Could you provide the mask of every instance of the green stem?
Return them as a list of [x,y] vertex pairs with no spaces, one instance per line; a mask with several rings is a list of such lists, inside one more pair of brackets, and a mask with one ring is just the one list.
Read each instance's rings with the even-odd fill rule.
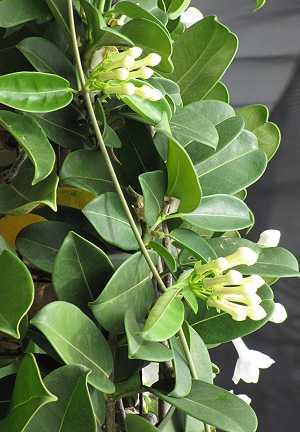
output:
[[105,0],[100,0],[99,3],[99,9],[100,13],[103,13],[104,12],[105,4]]

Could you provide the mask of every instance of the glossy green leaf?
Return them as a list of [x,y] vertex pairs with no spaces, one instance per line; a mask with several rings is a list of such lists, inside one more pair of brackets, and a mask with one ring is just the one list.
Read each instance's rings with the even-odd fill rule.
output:
[[185,412],[195,418],[216,427],[225,432],[255,432],[257,428],[257,419],[253,409],[238,397],[223,389],[214,385],[200,381],[193,381],[192,389],[189,395],[183,398],[176,398],[168,396],[162,392],[155,389],[151,389],[152,392],[172,405]]
[[148,245],[148,247],[152,249],[157,252],[160,257],[161,257],[168,268],[171,272],[176,272],[177,270],[177,264],[176,260],[168,249],[162,245],[162,244],[155,241],[150,241]]
[[236,139],[199,164],[196,167],[204,195],[222,194],[232,194],[236,193],[252,184],[259,179],[266,169],[267,163],[267,159],[265,153],[258,148],[258,144],[256,136],[251,132],[247,131],[243,131]]
[[176,19],[186,10],[189,5],[191,1],[192,0],[171,0],[169,3],[168,10],[167,8],[168,15],[171,20],[175,20]]
[[[93,314],[101,325],[106,329],[112,332],[117,333],[121,332],[124,328],[124,321],[125,315],[128,309],[133,308],[136,314],[137,320],[143,319],[153,302],[155,296],[152,281],[152,276],[150,272],[149,267],[142,254],[138,252],[125,261],[115,272],[96,301],[90,304]],[[157,257],[154,251],[149,253],[154,263],[156,263]]]
[[254,321],[250,319],[238,322],[233,320],[230,315],[226,314],[222,311],[219,313],[216,309],[212,308],[207,309],[206,304],[200,302],[198,316],[191,319],[191,324],[194,329],[201,337],[206,344],[216,344],[228,342],[239,337],[243,337],[259,329],[268,322],[270,317],[274,310],[273,293],[271,289],[266,285],[265,285],[257,291],[258,293],[263,300],[261,305],[267,313],[266,317],[259,321]]
[[139,416],[134,414],[128,414],[126,417],[126,423],[128,432],[158,432],[159,430],[148,422],[147,420],[142,417]]
[[216,100],[228,103],[230,102],[230,97],[228,89],[224,83],[220,82],[218,82],[209,92],[203,99],[206,100]]
[[171,99],[172,103],[173,101],[174,106],[182,106],[182,101],[180,93],[180,88],[177,83],[173,81],[163,77],[155,77],[150,80],[151,84],[152,84],[159,89],[160,89],[163,94],[168,96],[168,100]]
[[73,365],[68,365],[59,368],[50,373],[43,381],[48,390],[57,396],[58,400],[41,408],[37,414],[33,418],[25,430],[27,432],[46,432],[48,429],[54,432],[72,429],[73,432],[79,432],[83,431],[90,432],[96,432],[96,421],[92,406],[88,389],[87,378],[91,371],[81,366]]
[[194,226],[209,230],[218,232],[238,230],[251,226],[252,222],[251,213],[245,203],[239,199],[233,196],[225,195],[215,195],[203,197],[198,208],[191,213],[181,215],[181,218],[185,221]]
[[49,14],[49,11],[45,4],[43,0],[1,0],[0,5],[0,27],[6,28],[10,28],[34,20],[42,20],[47,18]]
[[170,339],[170,344],[173,354],[173,366],[175,374],[175,386],[169,394],[169,396],[179,398],[187,396],[190,393],[192,385],[192,379],[190,371],[188,366],[186,363],[184,356],[181,352],[181,348],[178,342],[175,337]]
[[20,338],[20,324],[32,305],[34,297],[34,285],[30,274],[28,270],[21,260],[13,253],[8,250],[4,250],[0,255],[0,266],[1,270],[0,289],[0,331],[8,335],[18,339]]
[[142,190],[144,199],[144,218],[149,227],[153,226],[162,212],[164,207],[164,198],[166,190],[166,180],[164,172],[160,171],[154,171],[145,173],[139,176],[139,181],[141,185]]
[[57,207],[56,204],[56,192],[58,181],[57,176],[53,173],[44,180],[40,182],[36,185],[32,187],[32,183],[34,176],[34,169],[29,160],[26,160],[23,164],[18,174],[12,182],[8,184],[0,184],[0,213],[5,214],[20,214],[29,213],[31,210],[40,205],[46,205],[55,211]]
[[131,20],[122,27],[121,32],[138,46],[143,48],[145,56],[146,55],[154,51],[163,57],[161,62],[157,69],[168,74],[173,71],[173,65],[171,60],[172,48],[171,38],[166,29],[154,22],[144,18],[137,18]]
[[[84,208],[83,212],[104,240],[124,250],[134,250],[138,249],[138,243],[133,233],[122,205],[116,193],[112,192],[107,192],[91,202]],[[136,226],[140,229],[139,225]]]
[[68,15],[68,6],[66,1],[64,0],[46,0],[47,4],[53,15],[57,23],[63,30],[68,37],[70,37],[70,32],[68,22],[69,24]]
[[74,82],[75,69],[72,63],[65,55],[55,44],[44,38],[40,37],[28,37],[20,42],[17,47],[38,72],[42,72],[60,75],[69,80]]
[[103,157],[99,150],[78,150],[68,154],[64,162],[60,173],[60,177],[63,182],[69,185],[77,187],[97,194],[101,194],[107,192],[111,192],[115,190]]
[[179,212],[191,212],[199,205],[201,198],[201,188],[191,160],[183,147],[173,139],[169,139],[168,144],[168,158],[167,162],[168,178],[168,186],[167,195],[171,197],[175,197],[180,200]]
[[26,427],[34,415],[44,406],[57,400],[55,396],[49,392],[43,383],[34,355],[26,354],[21,363],[18,372],[12,397],[7,417],[0,421],[0,429],[4,432],[23,432],[27,430]]
[[101,391],[108,393],[114,393],[114,385],[109,379],[112,369],[112,355],[108,343],[93,321],[88,318],[83,312],[75,306],[69,303],[58,301],[49,304],[40,311],[30,322],[41,331],[65,363],[70,365],[75,364],[84,366],[91,370],[91,374],[88,377],[88,382]]
[[35,174],[32,182],[33,186],[43,180],[50,175],[53,170],[55,161],[55,153],[44,132],[37,122],[30,117],[25,115],[16,113],[9,111],[1,110],[0,115],[0,125],[11,134],[25,151],[35,167]]
[[222,76],[231,62],[237,50],[237,40],[236,36],[220,23],[213,16],[205,18],[187,30],[175,41],[173,57],[172,58],[175,69],[170,78],[179,84],[184,104],[188,104],[192,102],[197,101],[206,96]]
[[163,28],[164,31],[165,29],[162,25],[159,19],[149,12],[148,12],[146,8],[144,8],[144,4],[141,5],[139,2],[121,1],[116,4],[113,10],[119,14],[124,15],[133,19],[136,18],[143,18],[152,21]]
[[258,10],[265,6],[266,2],[266,0],[256,0],[256,10]]
[[36,267],[47,272],[52,273],[55,259],[57,253],[69,231],[73,228],[72,225],[56,221],[46,221],[29,225],[22,230],[19,234],[16,241],[16,247],[18,251],[22,256]]
[[154,305],[149,314],[144,327],[142,336],[146,340],[159,342],[167,340],[176,334],[181,327],[184,320],[184,306],[179,296],[180,292],[182,288],[171,288],[161,295]]
[[171,238],[178,244],[189,251],[194,257],[198,259],[202,259],[206,262],[218,258],[214,250],[206,240],[197,234],[192,231],[187,229],[180,228],[172,231],[171,234]]
[[245,122],[245,128],[253,132],[256,128],[267,122],[269,116],[269,112],[267,107],[263,105],[259,104],[254,104],[256,105],[250,105],[242,107],[236,110],[237,114],[243,118]]
[[128,357],[131,359],[138,359],[157,362],[163,362],[171,360],[173,356],[171,350],[170,350],[162,344],[154,342],[145,341],[142,336],[142,325],[138,323],[133,309],[129,309],[126,313],[125,318],[125,328],[127,337],[128,345]]
[[217,147],[219,138],[216,128],[210,120],[203,116],[199,110],[198,103],[193,103],[181,108],[177,108],[176,112],[172,118],[170,124],[173,136],[183,146],[184,146],[193,141],[199,142],[215,149]]
[[95,300],[113,273],[113,267],[111,262],[105,253],[95,245],[74,232],[70,232],[65,239],[56,257],[52,277],[55,291],[59,300],[67,301],[76,305],[82,308],[86,308],[89,302]]
[[18,72],[0,76],[0,103],[19,110],[38,113],[56,111],[70,104],[73,98],[72,91],[67,80],[59,76],[40,72]]

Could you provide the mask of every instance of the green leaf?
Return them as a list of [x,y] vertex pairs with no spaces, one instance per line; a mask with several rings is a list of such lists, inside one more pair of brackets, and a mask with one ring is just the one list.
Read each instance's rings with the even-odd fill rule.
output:
[[170,35],[166,29],[154,22],[144,18],[137,18],[131,20],[123,26],[121,30],[122,34],[134,42],[135,44],[143,49],[145,55],[154,52],[158,53],[162,58],[161,64],[157,66],[157,70],[167,73],[173,72],[173,65],[171,60],[172,50],[172,45]]
[[56,221],[47,221],[27,225],[19,234],[16,241],[16,248],[20,254],[37,268],[47,272],[52,273],[55,259],[57,253],[69,231],[72,229],[72,225]]
[[57,400],[55,396],[49,392],[43,383],[34,355],[26,354],[21,363],[18,372],[9,410],[7,417],[0,421],[0,429],[6,432],[22,432],[26,430],[26,426],[37,412],[44,406]]
[[142,337],[142,325],[139,324],[136,318],[135,313],[133,309],[129,309],[126,313],[125,318],[125,328],[127,337],[128,345],[128,357],[131,359],[139,359],[149,361],[159,362],[163,362],[171,360],[173,356],[171,351],[166,347],[162,344],[154,342],[145,341]]
[[251,132],[247,131],[243,131],[234,141],[217,151],[211,156],[197,165],[196,168],[204,195],[223,194],[234,194],[249,186],[259,179],[266,169],[267,163],[267,159],[265,153],[258,148],[258,144],[256,136]]
[[0,256],[1,277],[0,282],[0,331],[6,334],[17,339],[20,339],[20,331],[19,327],[22,320],[29,310],[33,302],[34,296],[34,285],[30,274],[28,270],[21,260],[13,253],[5,249]]
[[188,7],[191,1],[192,0],[171,0],[168,7],[167,12],[170,19],[173,20],[177,19]]
[[265,285],[257,291],[263,301],[262,301],[261,305],[267,313],[266,317],[259,321],[254,321],[250,319],[246,319],[245,321],[238,322],[233,320],[230,315],[226,314],[223,312],[219,313],[216,309],[212,308],[207,309],[206,305],[202,302],[199,303],[199,311],[197,316],[191,319],[191,324],[194,329],[201,337],[207,345],[211,345],[228,342],[239,337],[243,337],[258,330],[269,321],[269,319],[274,310],[273,293],[271,289],[266,285]]
[[96,420],[94,414],[88,389],[87,378],[91,372],[87,369],[81,366],[73,365],[68,365],[59,368],[50,373],[44,380],[47,389],[59,398],[56,402],[47,405],[40,409],[30,422],[26,429],[26,432],[40,432],[44,427],[52,431],[60,431],[67,430],[71,428],[73,432],[96,432]]
[[218,428],[225,432],[255,432],[257,427],[257,419],[253,409],[238,397],[223,389],[214,385],[200,381],[193,381],[192,389],[189,395],[183,398],[177,398],[171,397],[158,390],[152,388],[151,392],[181,410],[195,418]]
[[56,211],[56,192],[58,181],[57,176],[53,173],[44,180],[40,182],[36,185],[32,187],[32,183],[34,176],[34,169],[29,160],[26,160],[23,164],[18,174],[12,182],[8,184],[0,184],[0,213],[5,214],[21,214],[28,213],[36,207],[43,204]]
[[73,98],[72,91],[67,80],[59,76],[40,72],[18,72],[0,76],[0,103],[19,110],[30,112],[39,112],[37,113],[56,111],[70,104]]
[[137,1],[137,3],[136,3],[129,1],[121,1],[114,6],[113,11],[121,15],[124,15],[131,18],[143,18],[152,21],[158,25],[164,30],[165,30],[160,21],[158,18],[149,12],[148,12],[146,8],[140,6]]
[[150,227],[154,225],[159,217],[163,210],[164,204],[164,198],[166,190],[167,185],[166,184],[165,173],[161,171],[154,171],[145,173],[139,176],[139,180],[143,192],[144,202],[144,218],[146,222]]
[[68,149],[77,149],[86,145],[87,137],[87,131],[79,125],[79,113],[71,106],[57,112],[53,112],[42,116],[35,114],[35,118],[50,139],[57,144]]
[[126,423],[128,432],[158,432],[159,430],[142,417],[139,416],[134,414],[127,414],[126,419]]
[[193,141],[199,142],[215,149],[217,147],[219,138],[216,128],[211,121],[203,116],[199,111],[198,103],[193,103],[181,108],[177,108],[176,112],[172,118],[170,124],[173,136],[184,148],[189,143]]
[[225,84],[221,82],[218,82],[209,92],[203,99],[206,100],[216,100],[224,102],[229,103],[230,99],[229,91],[228,90]]
[[75,364],[84,366],[91,370],[91,374],[88,377],[88,382],[101,391],[108,393],[114,393],[114,385],[109,379],[112,369],[112,355],[108,343],[93,321],[88,318],[83,312],[75,306],[65,302],[57,301],[49,304],[42,309],[30,322],[42,332],[62,359],[67,364]]
[[103,156],[99,150],[78,150],[68,154],[64,162],[60,173],[60,177],[63,182],[69,185],[83,189],[93,193],[100,194],[107,192],[111,192],[115,190]]
[[221,78],[233,59],[237,49],[237,37],[213,17],[206,17],[184,32],[175,42],[174,47],[173,60],[175,69],[170,78],[179,84],[181,89],[181,93],[184,104],[188,104],[199,100],[207,95]]
[[113,267],[111,262],[105,253],[95,245],[74,232],[70,232],[65,239],[56,257],[52,277],[55,291],[59,300],[67,301],[85,309],[87,306],[88,302],[95,300],[113,273]]
[[[98,197],[87,205],[83,210],[83,212],[87,218],[92,224],[103,239],[109,243],[125,250],[134,250],[138,249],[138,244],[130,225],[122,205],[116,193],[112,192],[108,192]],[[137,225],[139,231],[141,226]]]
[[[137,320],[143,319],[153,302],[155,297],[152,282],[152,276],[150,272],[149,267],[142,254],[138,252],[125,261],[115,272],[96,301],[90,304],[93,314],[101,325],[106,329],[115,333],[119,333],[123,331],[124,327],[124,320],[127,310],[131,308],[135,311]],[[154,252],[150,252],[152,260],[156,263],[157,256]]]
[[66,1],[64,0],[46,0],[47,4],[53,15],[57,23],[64,31],[67,36],[67,37],[71,38],[70,32],[68,24],[69,20],[68,19],[68,6]]
[[177,263],[175,259],[172,254],[168,251],[168,249],[161,244],[155,241],[150,241],[148,245],[148,247],[152,249],[157,252],[159,256],[163,259],[166,265],[171,272],[176,272],[177,270]]
[[70,60],[65,55],[55,44],[44,38],[40,37],[28,37],[20,42],[17,47],[37,71],[54,74],[62,76],[75,84],[74,78],[75,72],[74,67]]
[[256,0],[256,10],[258,10],[265,6],[266,2],[266,0]]
[[5,28],[9,28],[14,27],[27,22],[34,20],[44,20],[49,16],[49,11],[45,4],[43,0],[1,0],[0,5],[0,27]]
[[40,126],[31,117],[9,111],[1,110],[0,115],[0,125],[9,132],[24,149],[34,166],[35,170],[34,178],[32,184],[35,185],[49,176],[53,170],[55,161],[55,153],[44,132]]
[[169,394],[169,396],[179,398],[187,396],[190,393],[192,385],[192,379],[190,371],[181,352],[181,348],[175,337],[170,339],[170,344],[173,354],[173,366],[175,374],[175,386]]
[[203,197],[198,208],[193,211],[192,213],[180,215],[183,220],[194,226],[205,229],[218,232],[238,230],[251,226],[252,222],[251,213],[245,203],[239,199],[233,196],[225,195],[215,195]]
[[150,312],[145,324],[142,335],[145,340],[157,342],[165,341],[173,336],[178,332],[182,325],[184,320],[184,306],[179,296],[182,286],[174,288],[170,287],[166,292],[161,295],[154,305]]
[[184,212],[191,212],[199,205],[201,198],[201,188],[191,160],[184,148],[173,139],[169,139],[168,144],[168,158],[167,162],[168,178],[168,186],[167,195],[171,197],[177,197],[180,201],[179,211]]
[[178,244],[189,251],[194,257],[198,259],[202,259],[206,262],[218,258],[214,250],[206,240],[197,234],[190,230],[186,229],[179,228],[172,231],[171,234],[171,238]]

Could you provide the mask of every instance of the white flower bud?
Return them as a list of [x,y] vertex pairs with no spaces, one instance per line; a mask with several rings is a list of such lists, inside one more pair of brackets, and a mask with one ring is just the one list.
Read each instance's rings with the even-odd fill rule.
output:
[[265,282],[263,278],[258,275],[251,275],[251,276],[244,278],[241,284],[245,289],[246,291],[251,292],[255,292],[261,287],[265,284]]
[[124,84],[118,85],[109,85],[105,86],[103,90],[105,94],[115,94],[121,96],[130,96],[134,94],[136,89],[133,83],[125,83]]
[[232,319],[236,321],[242,321],[246,320],[247,316],[247,307],[238,304],[232,303],[224,298],[219,299],[213,298],[209,298],[206,305],[216,308],[225,312],[231,315]]
[[269,229],[271,230],[267,230],[261,233],[258,241],[257,244],[262,246],[269,247],[277,247],[280,241],[281,233],[279,230],[275,230]]
[[249,306],[247,312],[247,316],[251,319],[255,321],[257,321],[261,320],[265,318],[267,314],[263,307],[260,305],[257,305],[253,306]]
[[203,281],[203,285],[205,288],[210,287],[221,285],[221,286],[228,285],[238,285],[243,279],[243,275],[239,272],[234,270],[230,270],[226,275],[210,278],[205,278]]
[[240,265],[244,265],[251,266],[255,264],[258,258],[258,254],[251,249],[247,247],[239,247],[236,252],[226,257],[230,267],[234,267]]
[[180,22],[185,25],[186,29],[190,27],[197,22],[203,19],[203,15],[197,8],[193,7],[189,7],[185,12],[183,12],[180,18]]
[[278,303],[275,303],[274,311],[273,312],[270,319],[268,320],[274,323],[279,324],[283,322],[287,319],[287,312],[285,308],[282,304]]
[[96,75],[95,76],[96,79],[101,81],[115,80],[119,80],[123,81],[128,79],[129,75],[129,73],[128,69],[124,68],[117,68],[119,69],[114,69],[110,71],[106,71],[100,72]]
[[153,101],[157,101],[161,99],[162,99],[163,95],[162,94],[159,90],[146,85],[144,85],[140,87],[136,87],[135,91],[135,95],[147,100]]
[[159,54],[155,53],[151,53],[146,57],[135,62],[129,69],[132,70],[140,69],[141,67],[148,66],[153,67],[158,65],[161,61],[161,57]]
[[135,59],[141,56],[141,55],[143,51],[140,47],[133,47],[129,49],[128,50],[128,55],[129,55]]

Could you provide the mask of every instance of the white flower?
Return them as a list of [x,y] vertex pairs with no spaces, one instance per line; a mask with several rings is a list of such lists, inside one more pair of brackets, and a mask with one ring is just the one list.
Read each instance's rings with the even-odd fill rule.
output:
[[270,321],[277,324],[284,322],[287,318],[287,312],[285,308],[282,304],[278,303],[275,303],[274,311],[273,312],[269,320]]
[[276,362],[269,356],[258,351],[249,349],[241,338],[239,338],[232,341],[238,353],[239,357],[236,364],[234,374],[232,380],[236,385],[241,379],[247,383],[257,383],[259,378],[260,369],[265,369],[269,367]]
[[151,386],[152,385],[159,380],[159,364],[157,363],[150,363],[149,365],[144,368],[143,368],[142,372],[143,380],[143,384],[147,386]]
[[274,230],[270,229],[270,230],[263,231],[260,235],[259,239],[257,243],[258,245],[268,247],[277,247],[280,241],[281,233],[279,230]]
[[[252,400],[248,395],[244,394],[236,394],[236,396],[243,400],[243,401],[249,405],[251,404]],[[235,394],[233,390],[230,390],[230,393]]]
[[185,25],[186,29],[190,27],[197,22],[203,19],[203,14],[197,8],[193,7],[189,7],[185,12],[183,12],[180,18],[180,22]]

